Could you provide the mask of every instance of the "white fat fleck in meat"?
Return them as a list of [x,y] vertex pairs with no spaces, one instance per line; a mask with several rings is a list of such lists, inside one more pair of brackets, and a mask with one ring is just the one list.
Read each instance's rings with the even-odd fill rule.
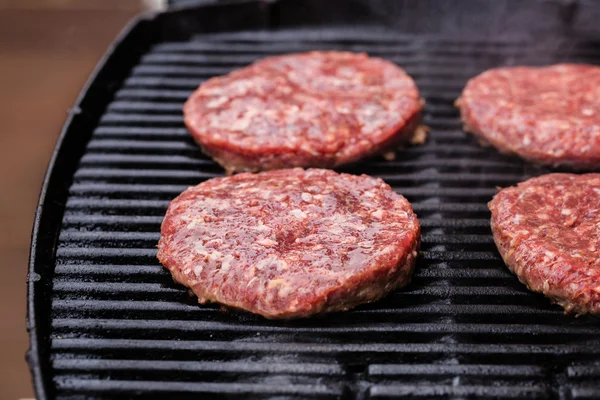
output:
[[278,202],[284,201],[288,199],[289,197],[289,195],[287,194],[279,194],[275,196],[274,195],[274,200]]
[[387,246],[379,250],[374,251],[373,254],[375,256],[381,256],[390,253],[394,252],[394,250],[395,250],[393,246]]
[[545,250],[544,253],[548,258],[553,259],[556,255],[556,254],[548,250]]
[[264,190],[258,193],[260,198],[268,200],[272,198],[273,196],[272,191],[268,190]]
[[349,252],[348,255],[347,267],[351,270],[361,269],[361,268],[365,267],[370,257],[366,255],[363,249],[358,248]]
[[270,228],[266,225],[264,223],[260,222],[260,223],[253,227],[252,228],[257,231],[263,233],[265,233],[271,231],[271,228]]
[[256,243],[262,246],[267,247],[272,247],[277,246],[278,242],[267,238],[262,238],[264,239],[257,240]]
[[[359,220],[343,222],[340,226],[343,228],[350,231],[355,231],[362,232],[366,230],[367,229],[367,225],[363,223],[358,219]],[[374,222],[373,222],[371,226],[374,230],[379,230],[380,226],[376,224],[379,224]]]
[[317,156],[319,155],[319,152],[314,149],[308,142],[304,142],[300,145],[300,149],[312,155]]
[[335,235],[339,235],[343,233],[343,230],[341,226],[337,225],[333,225],[329,227],[327,231],[331,234]]
[[221,266],[221,270],[219,270],[223,273],[226,273],[229,269],[231,266],[232,260],[233,262],[235,258],[231,254],[227,254],[223,259]]
[[209,252],[207,248],[205,247],[203,242],[199,242],[195,244],[194,249],[195,253],[201,256],[208,256]]
[[213,99],[207,102],[206,105],[207,108],[214,108],[218,107],[223,104],[228,100],[228,97],[226,96],[220,96],[220,97]]
[[339,113],[345,114],[349,114],[352,111],[350,107],[343,105],[341,106],[337,106],[336,109]]
[[279,288],[278,295],[279,298],[284,298],[288,296],[293,290],[292,286],[288,283],[288,284],[281,285]]
[[225,202],[221,201],[218,199],[209,198],[205,198],[204,200],[203,198],[203,206],[206,211],[206,209],[211,210],[211,209],[215,210],[225,210],[229,208],[229,205]]
[[[395,215],[401,218],[409,218],[408,212],[402,210],[395,212]],[[400,204],[399,206],[401,206]],[[386,212],[387,214],[387,211]]]
[[196,219],[187,224],[186,227],[187,230],[191,230],[195,228],[198,225],[199,221],[200,220]]
[[268,257],[263,259],[258,262],[255,266],[257,270],[263,270],[263,269],[275,266],[275,270],[281,271],[285,270],[289,267],[286,261],[281,259],[274,256],[270,256]]
[[234,120],[232,124],[230,124],[230,129],[236,131],[241,131],[247,129],[250,124],[254,118],[260,114],[260,110],[253,108],[248,108],[240,118]]
[[346,66],[338,69],[337,73],[342,77],[347,78],[354,78],[357,74],[357,69],[351,66]]
[[208,265],[207,265],[210,270],[213,270],[219,267],[220,267],[222,261],[224,257],[223,253],[222,253],[218,251],[214,251],[208,255]]
[[295,243],[309,243],[315,240],[316,235],[312,234],[304,237],[299,237],[294,240]]
[[258,279],[258,277],[254,276],[254,277],[250,279],[250,280],[246,286],[249,287],[251,287],[254,282],[254,281]]
[[311,202],[313,200],[313,196],[309,193],[305,192],[304,191],[301,195],[302,200],[306,202]]
[[543,292],[545,293],[549,291],[550,289],[549,282],[548,280],[544,280],[543,285]]
[[368,241],[363,241],[359,243],[359,247],[363,248],[364,249],[368,249],[373,248],[374,244],[374,241],[372,240],[366,240]]
[[365,191],[363,194],[363,196],[370,198],[371,198],[375,197],[375,193],[372,191]]
[[269,289],[271,289],[280,286],[289,286],[289,283],[284,279],[279,278],[277,279],[273,279],[268,282],[267,287]]
[[578,285],[575,283],[570,283],[569,286],[572,291],[574,291],[578,289]]
[[307,214],[301,210],[299,209],[294,209],[290,211],[290,215],[291,213],[295,218],[299,219],[303,219],[307,218]]
[[380,209],[371,213],[372,216],[377,219],[380,220],[384,218],[386,214],[386,211],[381,209]]

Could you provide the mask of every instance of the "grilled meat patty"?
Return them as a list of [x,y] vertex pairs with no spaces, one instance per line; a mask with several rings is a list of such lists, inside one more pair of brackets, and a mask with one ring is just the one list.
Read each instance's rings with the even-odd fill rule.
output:
[[581,175],[556,173],[531,179],[500,191],[488,205],[492,213],[491,223],[494,239],[501,255],[510,270],[532,291],[543,293],[564,308],[567,313],[586,314],[600,314],[600,260],[598,256],[600,249],[600,174],[585,174]]
[[189,97],[184,107],[185,122],[195,140],[200,144],[204,151],[229,172],[268,170],[291,167],[319,167],[328,168],[352,162],[410,140],[418,124],[422,105],[418,90],[412,79],[398,66],[382,59],[349,52],[330,51],[286,55],[266,58],[229,74],[206,81]]
[[516,154],[532,162],[556,166],[567,166],[580,169],[592,169],[600,167],[600,67],[588,65],[560,64],[546,67],[511,67],[488,70],[468,82],[458,103],[466,131],[470,132],[504,152]]
[[215,302],[260,314],[268,318],[297,318],[325,312],[347,310],[359,304],[374,301],[409,282],[414,266],[420,239],[419,223],[408,201],[396,193],[383,181],[365,175],[357,176],[319,169],[303,170],[298,168],[264,172],[258,174],[244,173],[228,177],[211,179],[188,189],[171,202],[161,227],[158,257],[162,264],[169,269],[176,281],[190,288],[198,297],[200,303]]

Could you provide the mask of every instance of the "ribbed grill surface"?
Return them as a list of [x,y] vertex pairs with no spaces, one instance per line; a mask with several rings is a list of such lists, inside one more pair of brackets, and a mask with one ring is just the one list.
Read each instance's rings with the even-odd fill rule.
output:
[[[459,42],[437,38],[385,35],[369,31],[328,29],[319,31],[291,30],[204,35],[185,42],[159,43],[141,58],[106,109],[79,163],[67,202],[56,258],[52,303],[51,357],[55,388],[59,397],[172,396],[210,396],[328,398],[387,398],[402,395],[419,397],[558,398],[598,398],[600,394],[600,325],[596,319],[567,317],[542,296],[532,294],[504,267],[491,238],[487,205],[499,186],[506,186],[547,171],[480,146],[463,132],[454,103],[467,79],[490,67],[520,63],[537,64],[565,61],[600,62],[599,48],[580,46],[547,50],[523,41],[472,40]],[[181,104],[200,82],[270,55],[315,49],[364,51],[400,64],[414,77],[427,103],[423,121],[432,129],[426,144],[399,151],[394,162],[377,158],[343,170],[381,177],[411,201],[423,227],[422,253],[412,284],[376,303],[352,311],[303,321],[273,322],[247,314],[224,312],[214,305],[198,306],[182,287],[176,285],[155,258],[161,220],[169,201],[189,186],[223,173],[193,142],[182,123]]]

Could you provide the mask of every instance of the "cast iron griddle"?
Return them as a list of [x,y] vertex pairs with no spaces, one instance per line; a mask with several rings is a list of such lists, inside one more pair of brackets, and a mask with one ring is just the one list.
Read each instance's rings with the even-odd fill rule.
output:
[[[402,396],[456,398],[600,398],[600,324],[597,319],[568,317],[541,295],[532,294],[504,267],[491,238],[487,203],[496,192],[496,186],[506,186],[549,171],[481,147],[463,132],[454,103],[467,79],[487,68],[502,65],[550,63],[564,61],[600,63],[600,46],[591,41],[559,42],[551,48],[524,37],[411,33],[398,26],[381,27],[391,19],[377,10],[367,14],[365,2],[354,1],[333,17],[317,1],[250,2],[179,10],[141,19],[129,28],[97,71],[68,120],[44,185],[33,235],[29,283],[30,362],[38,399],[55,398],[169,397],[310,398],[366,399]],[[181,104],[201,81],[243,66],[264,56],[317,49],[364,51],[400,64],[414,77],[427,103],[423,121],[432,128],[427,144],[399,152],[395,162],[376,158],[341,170],[383,178],[412,202],[423,229],[422,253],[412,284],[376,303],[326,317],[290,322],[269,321],[251,314],[224,312],[215,305],[199,306],[155,259],[160,223],[169,201],[185,188],[224,173],[194,145],[182,122]]]

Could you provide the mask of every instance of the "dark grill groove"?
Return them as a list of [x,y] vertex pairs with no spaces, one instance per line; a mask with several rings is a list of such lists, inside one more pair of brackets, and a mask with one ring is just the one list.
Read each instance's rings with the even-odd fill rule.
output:
[[[467,79],[485,69],[499,65],[525,63],[539,64],[570,60],[600,62],[597,47],[583,43],[549,51],[523,39],[452,40],[438,36],[420,36],[342,27],[325,29],[286,29],[197,35],[188,40],[158,41],[140,54],[138,62],[113,83],[113,96],[97,106],[98,124],[86,125],[92,137],[85,143],[65,201],[55,255],[52,285],[48,285],[48,342],[41,343],[48,355],[49,393],[65,399],[80,395],[98,398],[141,395],[158,397],[235,396],[242,398],[316,398],[375,399],[401,396],[447,398],[597,398],[600,394],[600,349],[598,320],[568,317],[542,297],[528,292],[503,265],[490,234],[487,201],[502,187],[548,171],[480,146],[461,130],[459,115],[453,105]],[[380,301],[348,312],[303,321],[275,322],[244,313],[222,311],[217,305],[199,306],[155,260],[160,223],[170,200],[189,186],[222,174],[222,170],[203,155],[186,131],[181,111],[182,104],[201,81],[245,65],[264,56],[315,49],[336,49],[368,52],[404,66],[415,78],[427,102],[423,118],[431,130],[427,143],[400,151],[392,162],[377,158],[343,168],[342,172],[365,173],[382,178],[412,202],[422,224],[422,252],[412,284]]]

